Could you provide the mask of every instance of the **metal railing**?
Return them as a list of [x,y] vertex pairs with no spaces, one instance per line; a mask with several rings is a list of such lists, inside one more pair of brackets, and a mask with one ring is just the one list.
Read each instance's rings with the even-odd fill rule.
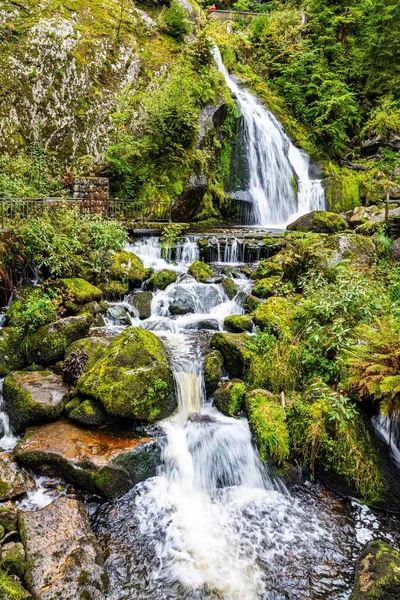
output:
[[141,201],[133,199],[124,199],[112,198],[108,199],[55,197],[37,198],[0,198],[0,224],[3,229],[14,227],[30,218],[39,216],[46,211],[56,210],[63,206],[74,208],[81,214],[100,215],[104,218],[115,219],[124,222],[132,221],[141,223],[153,221],[171,221],[172,202],[168,201]]

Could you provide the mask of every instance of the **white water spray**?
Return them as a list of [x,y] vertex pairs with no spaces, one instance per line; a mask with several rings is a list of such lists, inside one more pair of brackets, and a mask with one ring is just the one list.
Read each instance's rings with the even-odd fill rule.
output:
[[[297,217],[313,210],[325,210],[325,197],[321,180],[311,180],[308,173],[309,161],[308,155],[294,146],[275,117],[265,108],[253,94],[238,85],[230,75],[223,62],[219,49],[215,46],[213,52],[219,70],[223,75],[233,97],[238,103],[243,119],[244,133],[249,171],[248,187],[245,196],[252,204],[250,223],[265,227],[284,228]],[[297,179],[298,189],[297,198],[293,185],[294,175]]]

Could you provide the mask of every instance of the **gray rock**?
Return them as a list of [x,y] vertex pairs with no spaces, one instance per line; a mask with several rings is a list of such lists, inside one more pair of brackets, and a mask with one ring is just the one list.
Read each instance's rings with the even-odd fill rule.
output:
[[26,482],[25,476],[16,463],[15,459],[11,453],[3,452],[0,455],[0,501],[8,500],[19,496],[25,492]]
[[128,312],[124,307],[119,305],[110,306],[107,312],[106,317],[112,320],[115,325],[130,325],[131,323]]
[[400,238],[397,238],[393,243],[390,249],[390,257],[393,262],[400,262]]
[[32,594],[41,600],[52,600],[56,598],[72,600],[79,600],[83,598],[91,598],[101,600],[105,598],[107,576],[103,564],[103,556],[91,530],[88,517],[81,502],[73,498],[61,497],[52,504],[38,511],[21,512],[19,516],[20,528],[24,533],[23,537],[28,568],[28,578]]
[[27,355],[29,362],[42,365],[57,361],[63,358],[65,350],[71,343],[88,335],[93,318],[91,315],[83,315],[61,319],[56,322],[40,327],[30,338]]

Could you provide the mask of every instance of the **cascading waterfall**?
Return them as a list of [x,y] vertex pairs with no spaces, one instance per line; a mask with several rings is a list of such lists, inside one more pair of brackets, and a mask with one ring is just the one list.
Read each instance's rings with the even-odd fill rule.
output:
[[[248,201],[252,204],[248,223],[265,227],[284,228],[297,217],[313,210],[325,210],[325,196],[321,180],[311,180],[309,176],[309,156],[294,146],[275,117],[265,108],[253,94],[238,85],[230,75],[223,62],[219,49],[215,46],[213,52],[219,70],[223,75],[233,97],[238,103],[243,119],[243,131],[249,172],[248,176],[247,189],[236,194],[236,198]],[[297,178],[298,190],[297,196],[293,186],[293,177]]]
[[372,418],[373,425],[380,436],[390,447],[391,454],[398,468],[400,469],[400,424],[398,420],[391,417],[381,415],[377,415]]

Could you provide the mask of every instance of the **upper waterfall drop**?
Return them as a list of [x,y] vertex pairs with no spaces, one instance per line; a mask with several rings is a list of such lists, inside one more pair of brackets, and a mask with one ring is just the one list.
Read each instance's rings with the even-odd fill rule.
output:
[[[325,195],[321,180],[317,179],[312,180],[309,176],[309,158],[307,154],[295,147],[276,118],[247,90],[239,86],[230,75],[223,62],[219,49],[214,45],[213,53],[218,69],[223,75],[233,97],[238,102],[243,120],[243,134],[249,171],[245,196],[237,194],[238,199],[249,200],[252,206],[248,216],[249,224],[258,225],[265,227],[284,228],[296,218],[313,210],[325,210]],[[293,176],[297,179],[298,193],[294,191]]]

